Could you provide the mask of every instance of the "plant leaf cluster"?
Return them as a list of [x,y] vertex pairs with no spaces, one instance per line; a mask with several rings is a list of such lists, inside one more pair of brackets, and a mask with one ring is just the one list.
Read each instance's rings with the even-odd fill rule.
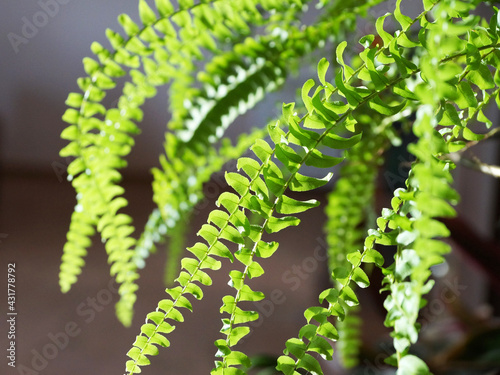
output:
[[[138,374],[162,348],[171,345],[168,337],[212,282],[210,274],[230,264],[227,272],[232,293],[223,296],[221,338],[216,339],[214,375],[246,374],[253,361],[236,346],[250,331],[250,323],[260,317],[248,304],[265,298],[265,293],[252,289],[251,280],[266,275],[259,259],[270,257],[280,249],[272,234],[300,224],[299,214],[319,206],[319,201],[300,199],[301,193],[327,187],[334,171],[339,174],[325,210],[328,219],[325,226],[332,286],[318,295],[319,304],[304,310],[305,323],[296,336],[288,340],[275,368],[286,375],[302,373],[323,374],[319,357],[331,361],[336,340],[345,366],[356,366],[361,329],[357,288],[373,287],[369,268],[377,267],[385,274],[381,292],[385,293],[386,326],[391,328],[395,352],[388,360],[402,374],[430,374],[428,364],[410,352],[419,335],[418,315],[432,286],[431,267],[442,262],[451,248],[442,240],[450,234],[439,218],[454,216],[459,196],[452,186],[454,163],[450,156],[485,138],[470,126],[479,122],[487,132],[493,125],[484,112],[489,103],[500,105],[499,10],[493,7],[490,21],[473,14],[480,1],[422,0],[422,13],[411,19],[400,10],[405,1],[398,0],[393,11],[374,20],[374,34],[363,35],[356,50],[344,38],[357,19],[381,2],[281,0],[207,1],[179,0],[175,6],[167,0],[156,0],[153,7],[139,0],[140,25],[127,15],[118,17],[124,33],[107,30],[111,51],[94,42],[92,49],[98,60],[86,58],[83,65],[88,76],[78,80],[82,93],[69,94],[64,120],[70,124],[61,135],[70,142],[60,155],[76,157],[67,170],[77,195],[61,266],[60,280],[62,291],[68,291],[80,272],[91,237],[98,231],[106,247],[112,275],[121,284],[117,315],[126,326],[131,323],[139,272],[157,245],[171,238],[166,295],[148,315],[128,353],[127,374]],[[153,170],[153,200],[157,205],[138,240],[133,236],[132,218],[120,211],[126,206],[118,170],[124,167],[142,116],[141,105],[161,86],[169,84],[171,119],[167,125],[161,165]],[[242,136],[234,143],[225,138],[226,129],[284,82],[311,52],[327,55],[331,43],[334,62],[322,57],[316,67],[317,80],[309,79],[300,89],[300,101],[284,104],[279,118]],[[373,211],[377,174],[388,147],[399,142],[399,132],[411,131],[416,139],[407,148],[414,157],[404,188],[396,189],[388,206],[377,219]],[[205,224],[199,230],[200,241],[186,248],[184,237],[192,212],[203,197],[203,185],[233,159],[238,170],[224,172],[229,190],[221,193]],[[106,92],[114,88],[119,77],[128,75],[116,108],[105,108],[102,103]],[[305,24],[302,17],[309,5],[322,9],[314,23]],[[384,249],[396,249],[393,262],[384,265]],[[309,173],[316,169],[323,173],[323,179]],[[392,31],[385,25],[392,20]]]

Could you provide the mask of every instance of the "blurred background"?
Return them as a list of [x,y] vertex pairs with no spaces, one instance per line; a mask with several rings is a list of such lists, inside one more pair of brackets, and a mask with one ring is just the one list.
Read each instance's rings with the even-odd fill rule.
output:
[[[8,264],[16,264],[16,369],[9,367],[4,354],[1,365],[1,374],[122,374],[128,351],[146,315],[164,295],[163,276],[165,252],[160,250],[141,272],[139,295],[132,328],[123,328],[114,316],[114,306],[117,296],[102,244],[96,239],[86,259],[86,265],[78,282],[68,294],[61,294],[58,284],[59,263],[75,199],[74,190],[66,179],[69,160],[59,157],[58,152],[66,143],[58,137],[65,126],[61,119],[68,93],[77,90],[76,79],[84,74],[81,60],[91,54],[90,45],[94,40],[106,44],[105,28],[119,29],[116,18],[120,13],[137,14],[137,1],[56,0],[24,1],[2,0],[0,12],[0,268],[5,277],[1,283],[1,310],[0,338],[3,354],[8,348],[6,315],[7,305],[6,275]],[[498,317],[500,313],[499,192],[497,180],[468,169],[458,168],[455,175],[457,189],[466,197],[458,207],[459,217],[450,223],[454,252],[447,264],[436,270],[437,286],[423,315],[422,352],[438,366],[443,363],[454,364],[440,373],[461,374],[498,373],[490,365],[500,358],[500,338]],[[329,285],[326,260],[316,255],[324,251],[322,226],[325,218],[320,208],[302,216],[302,226],[279,233],[280,251],[267,262],[267,273],[252,284],[255,290],[262,290],[269,298],[254,306],[262,314],[252,334],[241,345],[252,355],[279,356],[286,339],[295,336],[304,322],[303,309],[317,303],[317,295]],[[205,289],[205,298],[171,336],[172,348],[162,350],[144,374],[208,374],[213,366],[215,347],[212,342],[219,338],[221,297],[229,291],[227,273],[213,273],[214,285]],[[122,182],[129,202],[126,212],[134,217],[136,228],[141,229],[153,207],[150,168],[157,165],[164,137],[167,95],[161,92],[144,106],[145,117]],[[384,311],[381,305],[382,298],[375,289],[361,294],[364,339],[362,367],[356,370],[359,374],[390,374],[381,361],[391,350],[391,341],[383,325]],[[381,174],[379,185],[379,207],[386,205],[389,191],[405,179],[405,153],[395,149],[391,156],[392,163]],[[294,100],[293,83],[238,122],[238,129],[265,123],[277,113],[276,101]],[[497,140],[492,140],[472,151],[484,163],[500,164]],[[194,244],[196,232],[214,206],[215,194],[203,202],[194,218],[188,243]],[[222,192],[226,188],[218,177],[210,183],[211,191]],[[335,362],[325,366],[325,374],[343,374]],[[395,1],[389,1],[372,16],[377,17],[392,9]],[[326,191],[318,191],[314,197],[324,202]],[[498,111],[492,110],[489,117],[498,124]],[[372,30],[360,26],[359,36]],[[297,279],[297,266],[304,270]],[[295,82],[303,83],[304,77],[296,77]],[[107,97],[108,104],[117,98]]]

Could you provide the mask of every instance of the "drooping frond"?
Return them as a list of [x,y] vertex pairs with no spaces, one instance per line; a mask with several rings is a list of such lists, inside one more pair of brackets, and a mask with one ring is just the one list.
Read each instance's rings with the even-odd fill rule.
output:
[[[348,151],[347,158],[340,171],[340,178],[336,183],[334,190],[328,195],[328,204],[325,209],[327,220],[325,227],[330,272],[335,274],[335,269],[347,266],[349,254],[357,251],[362,247],[367,227],[373,224],[369,222],[369,218],[373,217],[376,179],[378,170],[383,160],[382,154],[388,144],[387,138],[382,132],[383,128],[379,127],[380,134],[373,134],[371,128],[362,126],[366,129],[363,134],[363,139]],[[359,308],[354,307],[346,311],[345,318],[336,324],[339,337],[337,345],[337,355],[344,367],[349,368],[358,365],[358,353],[361,342],[361,320],[359,316]],[[348,306],[343,306],[345,310]]]
[[[497,45],[499,29],[496,20],[490,22],[489,29],[479,28],[467,36],[467,29],[474,26],[478,19],[472,16],[465,16],[475,5],[463,2],[458,9],[449,2],[438,3],[435,10],[435,29],[431,29],[422,42],[427,56],[423,56],[422,76],[425,80],[414,89],[422,105],[419,109],[412,130],[419,140],[407,148],[417,159],[411,168],[405,189],[396,189],[391,209],[385,209],[378,221],[379,231],[386,231],[381,238],[378,233],[376,241],[397,246],[395,262],[385,270],[384,290],[390,291],[384,305],[388,312],[385,324],[393,329],[395,354],[391,359],[393,364],[398,366],[398,374],[415,373],[429,373],[427,365],[420,359],[409,353],[409,347],[417,341],[419,328],[417,321],[420,308],[426,303],[423,297],[432,287],[433,281],[429,279],[431,266],[444,262],[444,254],[449,252],[450,246],[438,239],[449,236],[448,228],[436,218],[453,216],[455,212],[449,204],[458,202],[458,194],[451,186],[453,165],[447,157],[448,153],[462,149],[467,141],[476,140],[482,137],[473,133],[468,126],[471,119],[476,117],[487,124],[487,120],[479,114],[483,105],[490,101],[492,93],[498,96],[498,88],[488,65],[497,70],[499,66]],[[450,20],[458,16],[464,17],[461,27]],[[451,47],[456,51],[466,51],[451,55],[446,50]],[[437,29],[441,37],[436,38]]]
[[70,289],[72,284],[77,281],[77,277],[81,272],[84,263],[83,257],[87,255],[87,249],[91,243],[90,237],[95,233],[94,224],[94,220],[85,213],[80,206],[73,213],[71,219],[71,224],[67,236],[67,241],[64,247],[64,251],[60,273],[60,286],[62,291],[66,292]]

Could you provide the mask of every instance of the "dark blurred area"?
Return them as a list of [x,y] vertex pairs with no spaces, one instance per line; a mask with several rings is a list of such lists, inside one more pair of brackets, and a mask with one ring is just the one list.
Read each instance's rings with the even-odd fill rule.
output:
[[[0,285],[1,311],[0,338],[2,353],[8,351],[6,312],[7,304],[6,275],[9,264],[15,264],[16,292],[16,368],[9,367],[7,357],[0,362],[0,374],[123,374],[129,350],[147,313],[154,310],[158,301],[164,297],[163,272],[166,255],[163,247],[149,259],[139,281],[140,288],[132,327],[125,328],[115,319],[114,308],[117,297],[103,245],[96,237],[79,280],[67,294],[60,293],[58,281],[60,259],[75,200],[74,190],[66,179],[69,160],[57,155],[66,142],[58,137],[65,126],[61,119],[68,93],[77,90],[76,79],[84,74],[81,60],[90,54],[90,43],[95,40],[105,44],[105,28],[119,29],[116,18],[119,13],[136,14],[137,2],[56,0],[27,1],[3,0],[0,6],[0,255],[0,270],[5,276]],[[499,228],[500,199],[497,179],[460,167],[456,172],[456,187],[464,197],[458,208],[458,218],[449,223],[454,251],[446,264],[435,270],[437,285],[422,316],[422,341],[416,348],[438,374],[497,374],[490,364],[500,357],[500,277]],[[254,325],[254,331],[242,344],[241,350],[253,355],[263,355],[263,364],[270,363],[283,351],[285,339],[296,336],[304,322],[303,309],[318,303],[317,295],[329,285],[326,260],[313,257],[317,248],[324,248],[322,226],[326,218],[319,207],[303,215],[301,227],[279,233],[280,251],[271,259],[261,262],[267,273],[252,283],[253,290],[262,290],[269,298],[253,306],[262,316]],[[227,272],[212,273],[214,285],[204,290],[205,297],[169,337],[172,347],[162,350],[143,374],[207,374],[212,369],[216,348],[212,342],[221,337],[220,299],[229,291]],[[129,205],[125,211],[133,217],[136,228],[141,229],[153,207],[150,169],[158,164],[167,118],[167,96],[161,90],[156,98],[145,103],[142,133],[137,137],[123,181]],[[360,292],[364,340],[362,366],[352,374],[393,374],[383,363],[383,359],[392,352],[391,340],[383,324],[382,298],[376,287]],[[381,174],[379,183],[378,210],[387,204],[390,190],[405,180],[409,159],[401,150],[392,150],[391,162]],[[497,140],[493,140],[472,151],[482,162],[500,165]],[[245,117],[237,126],[245,127],[263,124],[276,108],[270,100],[266,109]],[[188,243],[193,244],[198,230],[215,204],[210,199],[193,218]],[[325,366],[325,374],[344,374],[335,360]],[[497,125],[499,112],[491,111],[490,118]],[[319,191],[314,198],[325,201],[326,191]],[[111,96],[105,99],[109,104],[118,98]],[[221,192],[226,187],[217,185]]]

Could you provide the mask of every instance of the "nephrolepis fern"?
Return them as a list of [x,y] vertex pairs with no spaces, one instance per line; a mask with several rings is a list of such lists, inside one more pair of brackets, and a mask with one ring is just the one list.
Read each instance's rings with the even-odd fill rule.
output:
[[[200,164],[191,165],[187,153],[214,155],[213,151],[197,144],[218,141],[234,118],[245,112],[284,81],[286,64],[297,65],[296,60],[326,40],[327,33],[339,27],[344,19],[355,17],[356,12],[365,10],[367,6],[355,7],[353,12],[330,20],[330,27],[322,26],[300,29],[300,17],[307,2],[279,0],[273,1],[181,1],[176,8],[167,0],[156,0],[154,9],[143,0],[139,0],[140,25],[124,14],[118,18],[125,35],[108,29],[106,35],[112,47],[110,51],[97,42],[91,48],[98,59],[84,58],[84,67],[88,76],[78,80],[82,93],[70,93],[67,102],[70,107],[62,118],[71,125],[61,135],[71,142],[61,151],[61,155],[76,157],[67,170],[77,194],[77,201],[61,265],[60,282],[63,292],[67,291],[76,280],[95,229],[100,232],[112,264],[111,273],[122,285],[117,313],[124,324],[130,324],[136,288],[138,253],[148,253],[142,241],[136,251],[131,216],[118,212],[128,203],[122,196],[123,190],[118,184],[122,178],[118,170],[126,166],[125,159],[134,143],[132,136],[140,131],[135,123],[142,120],[141,106],[146,99],[156,94],[156,87],[170,83],[172,120],[168,126],[176,136],[165,144],[166,155],[174,156],[162,161],[161,165],[182,163],[185,175],[196,179],[195,186],[200,186],[205,179],[198,179]],[[115,88],[117,79],[128,73],[130,78],[124,85],[116,108],[106,109],[102,103],[107,91]],[[192,78],[196,63],[205,59],[207,54],[214,54],[214,59],[206,64],[206,74],[199,74],[199,81]],[[267,35],[256,39],[248,38],[241,42],[254,27],[267,25]],[[176,215],[165,216],[164,194],[155,192],[155,198],[165,223]],[[176,193],[169,196],[182,196],[186,184],[176,186]],[[155,173],[155,186],[165,179],[157,169]],[[205,165],[218,165],[214,158],[206,158]],[[202,91],[196,88],[198,81],[204,85]],[[149,225],[150,234],[159,237]],[[192,206],[197,202],[188,199]],[[223,53],[229,47],[232,51]]]
[[[140,27],[127,16],[119,17],[127,37],[108,31],[113,53],[96,44],[92,47],[100,62],[85,59],[86,78],[79,81],[83,94],[70,94],[65,120],[71,124],[62,134],[70,143],[61,154],[77,157],[68,170],[78,195],[61,268],[61,287],[66,291],[75,281],[96,228],[105,242],[113,274],[121,285],[118,313],[123,323],[130,323],[138,272],[154,245],[184,224],[201,196],[203,183],[228,160],[237,159],[237,171],[226,172],[225,179],[231,190],[221,194],[205,225],[198,231],[201,241],[186,249],[192,254],[181,259],[179,275],[154,312],[149,313],[128,355],[127,374],[140,373],[161,346],[170,346],[168,336],[184,318],[185,311],[193,309],[193,299],[203,299],[203,288],[211,284],[210,271],[219,271],[222,257],[233,263],[227,272],[232,292],[223,297],[221,337],[214,342],[217,348],[214,374],[245,374],[252,360],[236,346],[250,331],[249,323],[259,318],[247,303],[266,298],[262,292],[251,289],[251,279],[265,275],[259,259],[270,257],[280,249],[272,234],[300,224],[299,214],[319,205],[318,201],[290,198],[288,191],[305,192],[327,185],[334,167],[346,159],[327,207],[327,237],[330,244],[330,268],[333,286],[319,294],[319,305],[305,309],[306,322],[295,338],[288,339],[276,369],[284,374],[323,373],[319,359],[332,360],[333,342],[344,338],[335,327],[334,320],[344,321],[346,336],[356,342],[356,324],[349,326],[352,308],[359,304],[356,287],[365,288],[372,284],[364,265],[373,263],[384,272],[383,293],[387,292],[385,324],[393,331],[395,354],[387,360],[398,368],[398,374],[430,374],[425,362],[411,353],[411,346],[418,341],[418,314],[432,285],[430,267],[441,262],[450,248],[441,240],[449,231],[437,218],[455,215],[452,206],[459,198],[452,186],[452,155],[483,139],[469,128],[474,120],[492,126],[484,113],[485,106],[498,99],[500,80],[499,24],[497,8],[489,23],[471,14],[480,1],[422,0],[423,10],[414,20],[401,12],[402,0],[397,0],[394,11],[375,20],[376,35],[363,36],[359,53],[355,54],[347,42],[337,42],[332,79],[327,79],[328,61],[322,58],[317,67],[318,83],[310,79],[301,87],[301,105],[283,104],[281,119],[241,140],[234,146],[223,140],[225,129],[272,90],[278,87],[299,59],[342,33],[338,26],[380,2],[376,0],[358,6],[350,2],[319,0],[323,13],[313,25],[303,25],[300,15],[308,1],[180,1],[176,9],[164,0],[156,0],[156,12],[144,0],[139,1]],[[137,244],[129,216],[117,212],[126,205],[117,169],[123,167],[142,115],[140,107],[146,98],[155,94],[157,86],[170,82],[172,118],[168,130],[160,168],[154,170],[155,201],[158,206]],[[407,148],[415,157],[404,188],[398,189],[372,229],[365,231],[367,203],[372,200],[377,167],[394,132],[392,123],[413,115],[411,128],[417,140]],[[106,109],[101,104],[104,94],[127,69],[132,82],[126,83],[116,109]],[[394,262],[384,267],[383,246],[396,247]],[[325,178],[308,177],[303,166],[324,170]],[[385,24],[392,17],[396,29],[388,33]],[[183,238],[174,236],[175,247],[182,249]],[[263,27],[259,36],[249,36],[257,27]],[[253,155],[243,155],[249,145]],[[348,361],[356,352],[346,351]],[[257,225],[249,215],[261,218]]]
[[[82,92],[69,94],[67,103],[70,107],[62,118],[71,125],[63,131],[62,138],[71,141],[61,152],[61,156],[75,158],[68,168],[69,179],[77,192],[77,202],[63,256],[60,275],[61,289],[66,292],[76,280],[83,264],[83,258],[90,243],[89,237],[97,229],[106,245],[112,274],[122,286],[120,290],[121,299],[117,306],[117,314],[125,325],[130,324],[135,296],[137,274],[134,256],[135,239],[130,236],[134,230],[130,216],[119,212],[128,202],[122,197],[123,190],[118,184],[122,177],[117,170],[126,166],[125,158],[129,153],[134,142],[132,135],[140,132],[135,123],[142,120],[141,106],[147,98],[155,95],[157,86],[176,80],[178,70],[192,68],[192,60],[203,58],[201,47],[211,51],[218,50],[216,40],[226,41],[229,36],[238,38],[247,34],[251,24],[260,25],[272,13],[291,12],[286,1],[255,2],[251,0],[238,2],[220,1],[181,1],[176,9],[168,0],[157,0],[155,4],[156,12],[143,0],[139,0],[140,26],[124,13],[118,18],[126,36],[108,29],[107,36],[112,47],[111,52],[97,42],[92,45],[92,50],[99,60],[84,58],[84,67],[88,76],[77,80]],[[116,108],[107,109],[101,104],[107,92],[115,87],[117,78],[125,75],[128,69],[130,78],[124,86]],[[292,8],[300,12],[302,4],[297,3]],[[262,5],[264,12],[257,10]],[[180,29],[178,33],[174,24]]]
[[[318,150],[318,145],[336,148],[352,145],[359,136],[355,135],[351,138],[341,137],[346,128],[341,124],[348,115],[346,106],[328,106],[322,100],[322,88],[318,87],[311,98],[309,94],[315,83],[309,80],[302,92],[308,114],[304,117],[314,116],[315,128],[321,127],[325,129],[322,133],[303,128],[299,125],[302,121],[294,112],[293,104],[284,107],[283,117],[289,128],[287,134],[276,125],[269,126],[269,133],[274,146],[263,140],[257,140],[252,149],[258,160],[245,157],[238,160],[238,167],[246,174],[226,173],[226,180],[237,194],[226,192],[219,197],[218,204],[225,210],[215,210],[209,216],[208,223],[203,226],[199,234],[205,241],[187,249],[197,258],[184,258],[182,262],[183,270],[177,280],[180,286],[166,290],[173,298],[161,301],[155,314],[158,319],[143,326],[152,328],[139,336],[128,355],[132,358],[127,364],[127,372],[136,373],[141,364],[148,362],[146,355],[154,353],[153,344],[159,334],[158,327],[167,320],[182,321],[179,307],[191,307],[184,295],[202,296],[198,284],[210,285],[210,277],[202,269],[218,269],[221,263],[212,256],[226,257],[232,260],[236,258],[242,265],[243,269],[230,271],[231,285],[235,290],[235,296],[226,296],[221,311],[228,314],[228,318],[223,319],[224,325],[221,331],[226,338],[215,341],[220,358],[213,373],[237,372],[237,366],[246,366],[249,360],[244,354],[230,349],[250,331],[245,324],[258,318],[256,313],[242,309],[239,305],[247,301],[256,301],[263,298],[263,294],[252,290],[246,283],[247,279],[261,276],[264,271],[256,259],[271,256],[277,249],[277,243],[262,241],[263,232],[273,233],[298,224],[300,220],[293,215],[317,206],[317,201],[298,201],[283,194],[288,187],[293,191],[307,191],[323,185],[330,179],[331,173],[324,180],[299,174],[298,169],[305,164],[322,168],[331,168],[343,159],[326,155]],[[260,216],[265,220],[259,225],[250,225],[248,211]],[[238,243],[238,249],[233,255],[224,242]],[[319,78],[324,81],[325,63]],[[272,160],[275,155],[282,167]]]
[[[284,107],[284,118],[290,130],[286,133],[276,126],[269,129],[274,148],[262,140],[257,141],[252,148],[260,163],[252,159],[245,158],[238,163],[248,177],[233,173],[227,174],[226,181],[238,194],[224,193],[218,201],[227,211],[216,210],[208,217],[215,225],[205,224],[199,233],[205,240],[206,244],[199,243],[190,249],[198,259],[188,258],[183,259],[183,270],[178,280],[180,286],[166,291],[174,298],[160,302],[153,323],[146,323],[132,350],[127,354],[132,358],[127,364],[127,372],[136,373],[140,365],[149,363],[146,354],[157,354],[154,345],[159,328],[167,320],[182,321],[182,315],[177,308],[184,306],[191,308],[183,294],[193,294],[196,298],[201,296],[200,287],[194,282],[209,285],[211,280],[202,268],[218,269],[221,265],[210,255],[224,256],[233,260],[233,256],[221,239],[239,244],[239,249],[234,256],[245,266],[244,271],[231,271],[231,284],[236,289],[235,296],[226,296],[222,310],[230,315],[221,331],[227,338],[215,341],[221,360],[217,362],[215,373],[226,371],[234,366],[246,366],[249,360],[244,354],[230,350],[250,329],[243,324],[258,318],[254,312],[242,310],[237,303],[264,298],[261,293],[252,291],[244,281],[248,278],[260,276],[264,271],[254,259],[262,252],[269,256],[278,248],[274,243],[262,242],[261,238],[264,230],[271,233],[299,223],[298,219],[292,216],[274,217],[274,211],[284,215],[298,213],[315,206],[317,202],[298,202],[282,194],[288,188],[297,191],[307,191],[325,184],[329,178],[319,179],[301,175],[298,170],[304,164],[321,168],[330,168],[339,163],[341,159],[325,155],[317,149],[320,144],[333,148],[341,148],[353,146],[359,138],[359,133],[347,139],[341,136],[344,131],[355,131],[356,122],[352,113],[355,108],[372,100],[377,103],[372,106],[383,114],[405,106],[390,107],[374,99],[378,93],[358,89],[349,85],[341,73],[336,76],[337,89],[326,81],[325,76],[328,65],[324,59],[317,68],[322,86],[317,87],[312,97],[308,95],[315,83],[309,80],[302,89],[302,99],[308,112],[302,121],[294,114],[292,105]],[[328,338],[336,338],[336,331],[326,319],[325,313],[343,315],[342,303],[354,304],[357,300],[348,283],[342,286],[341,293],[326,293],[333,306],[318,315],[312,315],[321,325],[315,332],[322,332]],[[359,267],[361,260],[357,259],[353,275],[348,273],[348,282],[353,279],[366,287],[367,277]],[[256,227],[250,226],[245,210],[258,214],[264,219],[264,224]],[[314,340],[321,343],[317,350],[329,358],[331,350],[325,349],[322,338],[314,333]],[[316,367],[308,353],[305,358],[293,363],[297,366]],[[327,100],[337,91],[347,98],[347,103]],[[289,368],[290,362],[283,356],[279,366],[282,370]],[[342,58],[343,47],[338,48],[338,58],[345,68]],[[281,163],[283,170],[272,161],[274,154]],[[387,82],[387,87],[391,87],[400,81]],[[307,129],[326,129],[323,133]],[[305,129],[298,126],[303,121]],[[302,357],[306,355],[307,349],[302,352]],[[242,371],[234,368],[234,372]]]

